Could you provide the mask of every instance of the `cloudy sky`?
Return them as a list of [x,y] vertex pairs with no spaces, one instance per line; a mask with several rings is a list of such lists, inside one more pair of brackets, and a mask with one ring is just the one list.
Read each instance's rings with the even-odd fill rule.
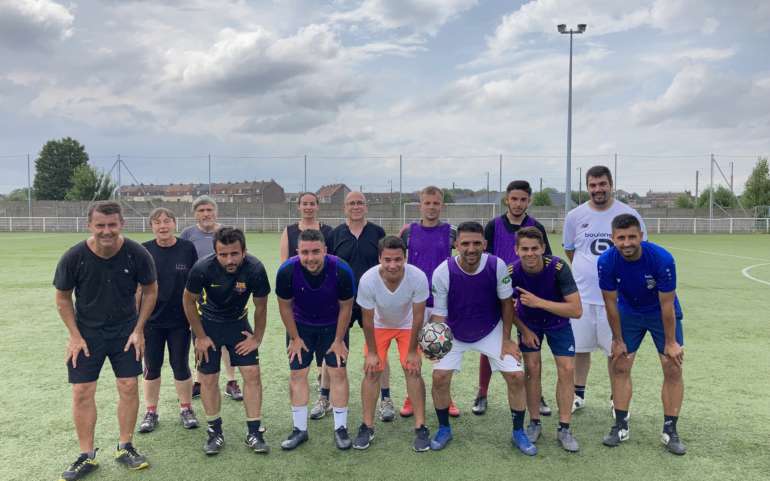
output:
[[109,170],[119,153],[140,183],[207,181],[207,154],[213,155],[214,181],[275,178],[290,192],[302,188],[303,155],[309,155],[309,187],[339,181],[370,190],[398,189],[399,155],[403,155],[403,190],[414,190],[427,183],[475,188],[499,184],[499,155],[503,155],[503,181],[520,177],[563,189],[565,175],[568,36],[557,34],[556,23],[588,23],[587,33],[575,37],[574,75],[573,166],[585,168],[598,162],[611,165],[618,152],[618,187],[633,191],[694,189],[695,170],[708,180],[708,154],[713,151],[728,177],[730,161],[735,163],[736,185],[740,190],[758,155],[770,154],[770,2],[763,0],[596,0],[592,1],[374,0],[325,0],[223,1],[185,0],[0,0],[0,133],[1,193],[26,184],[26,153],[34,157],[47,140],[70,135],[85,144],[95,166]]

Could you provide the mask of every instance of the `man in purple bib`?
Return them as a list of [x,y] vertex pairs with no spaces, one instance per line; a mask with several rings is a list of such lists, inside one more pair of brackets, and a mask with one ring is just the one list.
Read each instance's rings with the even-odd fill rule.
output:
[[[526,214],[531,200],[532,189],[526,180],[515,180],[507,184],[505,202],[507,208],[506,212],[488,222],[484,230],[484,236],[487,242],[486,252],[501,258],[508,266],[518,259],[515,246],[518,230],[527,227],[536,227],[542,234],[545,245],[544,255],[551,255],[551,250],[545,229],[536,219]],[[487,405],[487,394],[492,372],[488,361],[485,356],[481,354],[479,370],[479,389],[471,411],[478,416],[485,413]],[[547,417],[551,412],[544,399],[540,399],[540,413]]]
[[569,452],[577,452],[580,447],[570,431],[571,409],[573,397],[572,383],[574,374],[575,345],[570,318],[579,318],[583,311],[576,284],[567,264],[557,257],[544,254],[544,240],[540,231],[534,227],[524,227],[517,232],[516,248],[519,259],[510,266],[512,284],[517,292],[513,295],[519,299],[516,305],[517,316],[524,325],[519,330],[519,347],[523,354],[526,376],[527,403],[531,421],[527,429],[527,436],[532,443],[536,442],[542,431],[539,409],[542,394],[541,379],[541,359],[540,352],[543,339],[547,340],[556,363],[558,377],[556,394],[559,411],[559,424],[557,439],[560,445]]
[[326,254],[326,244],[321,232],[314,229],[305,229],[299,234],[298,255],[290,258],[280,266],[277,274],[276,289],[281,317],[287,331],[286,340],[290,369],[290,391],[294,429],[281,445],[284,450],[292,450],[308,439],[307,427],[309,390],[308,377],[309,366],[316,355],[325,359],[331,381],[330,390],[334,421],[336,446],[340,449],[350,449],[352,442],[347,431],[347,421],[349,386],[345,365],[348,354],[348,327],[355,290],[354,273],[345,261],[334,256]]
[[[440,221],[444,195],[442,190],[435,186],[427,186],[420,191],[420,220],[404,226],[401,231],[400,236],[408,251],[408,263],[417,267],[427,276],[430,288],[433,273],[437,266],[451,255],[453,246],[456,239],[456,227]],[[408,395],[400,412],[401,417],[409,417],[413,415],[413,407]],[[426,302],[425,318],[429,320],[433,306],[433,298],[431,294]],[[449,413],[451,417],[460,417],[460,412],[454,401],[450,400]]]
[[506,264],[500,259],[484,252],[485,244],[482,225],[472,221],[459,224],[456,245],[459,256],[448,258],[437,267],[433,275],[434,306],[431,321],[436,322],[446,322],[452,330],[454,337],[451,350],[434,365],[432,392],[434,404],[439,423],[439,427],[430,447],[435,450],[443,449],[452,438],[448,409],[450,398],[450,388],[453,372],[460,370],[464,351],[475,351],[488,356],[493,370],[501,372],[507,384],[509,403],[513,420],[512,441],[517,448],[527,455],[535,455],[538,448],[528,440],[523,426],[526,406],[523,369],[520,363],[521,354],[516,342],[511,339],[511,329],[515,322],[519,329],[523,328],[514,313],[511,282]]

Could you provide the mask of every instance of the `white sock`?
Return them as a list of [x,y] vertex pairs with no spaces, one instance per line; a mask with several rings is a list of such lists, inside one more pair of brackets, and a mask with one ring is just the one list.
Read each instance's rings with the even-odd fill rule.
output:
[[292,406],[292,415],[294,427],[302,431],[307,431],[307,423],[308,411],[307,404],[303,406]]
[[333,407],[334,427],[335,431],[341,427],[347,427],[347,423],[348,407]]

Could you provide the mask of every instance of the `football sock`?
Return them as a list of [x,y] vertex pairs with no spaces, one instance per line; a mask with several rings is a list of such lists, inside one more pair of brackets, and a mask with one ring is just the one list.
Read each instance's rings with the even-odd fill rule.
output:
[[341,427],[347,427],[347,423],[348,407],[333,407],[334,427],[335,431]]
[[442,409],[435,409],[439,424],[439,426],[450,426],[449,419],[449,407]]
[[575,395],[583,399],[585,398],[585,385],[574,385],[574,389]]
[[207,421],[208,427],[212,429],[215,433],[221,434],[222,432],[222,421],[221,417],[216,417],[215,419],[209,420]]
[[628,411],[616,409],[614,409],[616,422],[616,426],[624,429],[628,429],[628,423],[627,421]]
[[191,403],[180,403],[180,411],[188,410],[192,410],[192,406]]
[[292,413],[293,423],[294,427],[302,431],[307,431],[307,425],[308,409],[306,404],[302,406],[292,406]]
[[390,388],[381,388],[381,397],[382,399],[389,398],[390,396]]
[[488,389],[490,382],[492,374],[491,367],[489,360],[483,353],[480,357],[479,376],[479,385],[478,396],[482,397],[486,397],[488,393]]
[[157,405],[148,405],[147,404],[146,409],[147,412],[155,414],[157,410]]
[[247,419],[246,423],[247,425],[248,433],[251,434],[258,434],[261,423],[261,419]]
[[539,425],[541,424],[541,420],[539,418],[535,419],[531,418],[530,421],[531,423],[535,425]]
[[525,412],[524,410],[517,410],[511,409],[511,413],[513,422],[513,430],[522,430],[524,426]]
[[571,423],[559,422],[559,430],[569,430],[570,424]]
[[663,432],[668,433],[672,433],[676,432],[676,427],[678,416],[669,416],[664,416],[664,421]]
[[330,395],[330,388],[321,388],[320,392],[320,396],[323,397],[327,399],[329,399]]

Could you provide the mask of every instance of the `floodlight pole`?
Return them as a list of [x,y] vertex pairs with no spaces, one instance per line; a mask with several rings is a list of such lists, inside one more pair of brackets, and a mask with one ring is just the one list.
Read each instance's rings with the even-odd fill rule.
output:
[[559,33],[565,34],[569,34],[570,38],[569,69],[568,104],[567,148],[566,168],[565,208],[564,216],[566,216],[571,206],[571,155],[572,133],[572,79],[573,35],[584,33],[586,26],[585,24],[579,24],[577,29],[566,29],[566,25],[560,24],[558,28]]
[[27,170],[28,192],[28,216],[32,218],[32,201],[31,173],[30,156],[31,155],[27,154]]
[[211,176],[212,169],[211,160],[211,155],[209,152],[208,157],[208,195],[210,196],[212,195]]

